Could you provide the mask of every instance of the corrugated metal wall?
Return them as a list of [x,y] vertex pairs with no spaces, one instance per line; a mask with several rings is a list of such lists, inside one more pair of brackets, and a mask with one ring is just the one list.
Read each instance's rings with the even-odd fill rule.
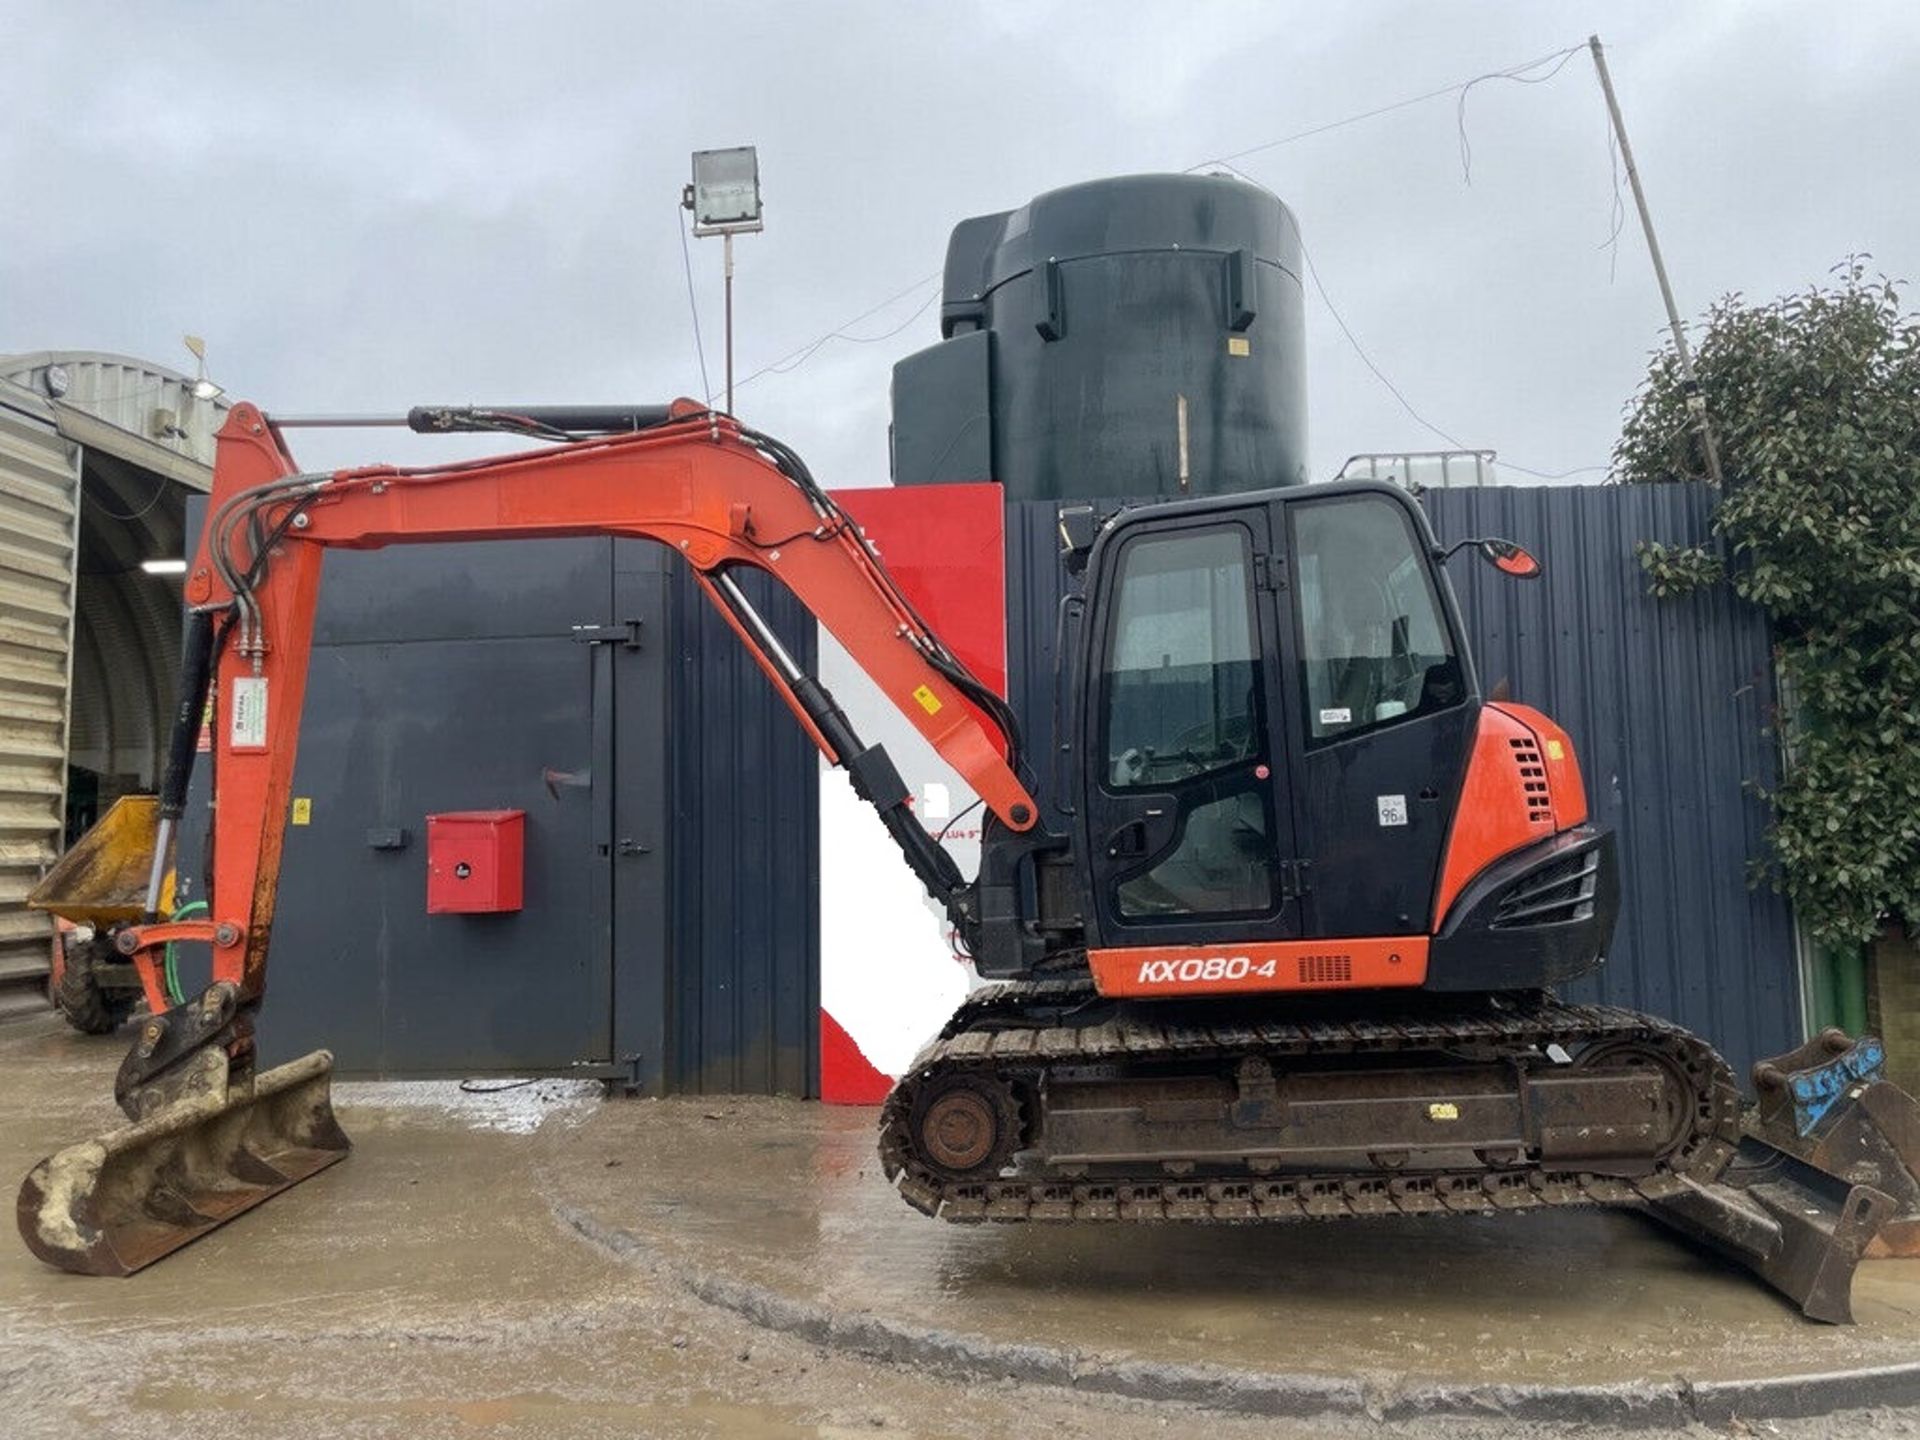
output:
[[[1619,832],[1626,903],[1607,969],[1568,991],[1666,1015],[1712,1038],[1742,1075],[1752,1060],[1798,1044],[1802,1022],[1791,917],[1784,899],[1748,884],[1748,861],[1761,853],[1767,809],[1760,793],[1776,776],[1770,646],[1764,615],[1720,590],[1674,601],[1652,599],[1633,551],[1640,539],[1685,545],[1708,538],[1713,495],[1701,486],[1503,487],[1427,493],[1423,503],[1442,540],[1492,534],[1519,540],[1543,559],[1542,581],[1514,583],[1465,554],[1451,562],[1484,690],[1506,677],[1514,698],[1549,712],[1570,731],[1581,760],[1594,816]],[[1058,561],[1056,506],[1044,501],[1009,505],[1009,618],[1012,691],[1034,756],[1053,756],[1055,614],[1065,583]],[[1049,763],[1035,761],[1049,795],[1057,785]]]
[[221,403],[194,397],[191,378],[148,362],[96,352],[44,352],[0,357],[0,1011],[38,1007],[51,953],[52,921],[20,904],[40,873],[61,852],[64,828],[84,828],[116,795],[156,784],[161,719],[171,706],[177,650],[178,581],[142,574],[140,560],[180,554],[185,494],[206,488]]
[[55,431],[50,410],[1,381],[0,406],[0,747],[0,1011],[42,1003],[37,988],[49,965],[52,929],[48,917],[23,908],[24,896],[59,852],[62,838],[75,563],[80,503],[80,452]]
[[1594,816],[1620,834],[1624,906],[1610,965],[1571,992],[1668,1016],[1712,1038],[1743,1076],[1751,1061],[1789,1048],[1801,1039],[1800,992],[1790,909],[1780,895],[1748,884],[1749,859],[1762,855],[1768,809],[1761,793],[1776,781],[1775,700],[1769,631],[1763,614],[1719,587],[1690,597],[1654,599],[1633,551],[1640,540],[1687,545],[1709,539],[1713,492],[1697,484],[1613,487],[1501,487],[1428,493],[1422,501],[1442,541],[1493,533],[1517,540],[1542,558],[1546,574],[1540,582],[1515,584],[1461,555],[1451,565],[1485,689],[1506,677],[1515,698],[1547,711],[1568,729],[1577,746]]
[[[671,747],[669,833],[672,837],[672,1006],[668,1089],[684,1093],[817,1095],[819,1066],[819,756],[810,740],[678,561],[669,557],[669,643],[674,647],[668,739]],[[816,626],[789,592],[764,574],[738,576],[742,588],[805,670],[816,665]]]
[[90,448],[118,455],[157,474],[165,474],[204,491],[214,456],[214,439],[227,407],[225,400],[197,398],[194,378],[152,361],[107,352],[63,350],[0,356],[0,376],[38,395],[53,397],[57,390],[46,383],[47,370],[57,366],[64,380],[50,403],[69,437]]

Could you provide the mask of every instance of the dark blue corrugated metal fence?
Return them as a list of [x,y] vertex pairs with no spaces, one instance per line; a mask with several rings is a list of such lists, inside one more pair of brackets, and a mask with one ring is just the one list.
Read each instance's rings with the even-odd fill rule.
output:
[[[1801,1038],[1800,1003],[1791,917],[1781,897],[1748,884],[1749,859],[1760,854],[1767,811],[1762,792],[1775,778],[1774,693],[1766,619],[1722,589],[1684,599],[1654,600],[1633,553],[1640,539],[1685,544],[1707,537],[1713,496],[1701,487],[1676,486],[1491,488],[1428,493],[1424,505],[1442,541],[1490,533],[1518,540],[1543,558],[1546,575],[1537,583],[1513,582],[1464,555],[1451,565],[1484,690],[1506,678],[1514,699],[1546,710],[1569,730],[1581,759],[1594,818],[1619,832],[1625,901],[1613,953],[1606,969],[1568,992],[1665,1015],[1712,1038],[1742,1075],[1753,1059],[1787,1049]],[[1017,502],[1009,507],[1010,679],[1043,787],[1052,792],[1055,614],[1065,583],[1057,558],[1056,506],[1048,502]]]

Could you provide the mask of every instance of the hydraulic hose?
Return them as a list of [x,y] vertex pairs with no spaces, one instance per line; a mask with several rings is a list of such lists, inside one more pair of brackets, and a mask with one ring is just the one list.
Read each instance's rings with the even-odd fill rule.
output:
[[[177,1006],[184,1003],[184,994],[177,968],[176,942],[169,941],[164,948],[163,961],[165,988],[170,1005]],[[178,921],[199,913],[207,912],[209,908],[207,901],[194,901],[178,909],[168,918],[172,921]]]
[[157,916],[174,833],[185,808],[200,730],[203,723],[216,649],[215,616],[207,611],[196,611],[190,615],[183,650],[180,683],[161,788],[158,827],[145,900],[145,913],[150,917]]

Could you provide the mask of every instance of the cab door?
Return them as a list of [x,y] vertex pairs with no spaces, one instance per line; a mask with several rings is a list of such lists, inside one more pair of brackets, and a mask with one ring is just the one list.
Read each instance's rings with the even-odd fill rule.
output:
[[1276,739],[1284,709],[1276,656],[1280,630],[1274,601],[1270,509],[1263,506],[1213,507],[1183,515],[1123,524],[1104,541],[1088,623],[1090,643],[1081,742],[1083,755],[1080,853],[1086,858],[1090,942],[1102,946],[1207,944],[1288,938],[1297,933],[1298,905],[1292,892],[1293,828],[1283,747]]
[[1429,930],[1436,879],[1475,731],[1479,704],[1454,602],[1422,513],[1406,494],[1382,485],[1291,491],[1281,504],[1288,552],[1288,657],[1296,832],[1304,861],[1304,935],[1308,938],[1413,935]]

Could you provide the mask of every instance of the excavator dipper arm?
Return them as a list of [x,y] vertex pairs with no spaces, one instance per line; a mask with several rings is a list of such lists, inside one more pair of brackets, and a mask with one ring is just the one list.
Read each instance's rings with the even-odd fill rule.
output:
[[[968,941],[1009,922],[1006,878],[969,882],[914,817],[905,785],[882,747],[864,745],[831,695],[790,657],[735,580],[743,567],[777,576],[1012,833],[1034,830],[1038,808],[1020,777],[1016,730],[1004,700],[974,678],[913,610],[855,524],[784,445],[688,401],[629,416],[627,433],[571,438],[555,420],[491,412],[417,412],[416,428],[504,428],[566,441],[526,453],[433,467],[299,473],[268,418],[250,404],[235,404],[221,430],[208,520],[184,585],[190,621],[166,772],[146,921],[117,933],[115,942],[157,996],[159,951],[168,941],[203,940],[212,947],[212,983],[200,997],[146,1019],[114,1087],[133,1126],[51,1157],[29,1175],[18,1202],[21,1231],[37,1255],[66,1269],[127,1274],[345,1155],[349,1143],[331,1116],[325,1051],[256,1077],[252,1018],[262,1001],[324,551],[412,543],[609,535],[651,539],[678,552],[818,747],[876,810],[912,869]],[[167,922],[158,912],[161,886],[210,699],[214,808],[209,912],[204,920]]]

